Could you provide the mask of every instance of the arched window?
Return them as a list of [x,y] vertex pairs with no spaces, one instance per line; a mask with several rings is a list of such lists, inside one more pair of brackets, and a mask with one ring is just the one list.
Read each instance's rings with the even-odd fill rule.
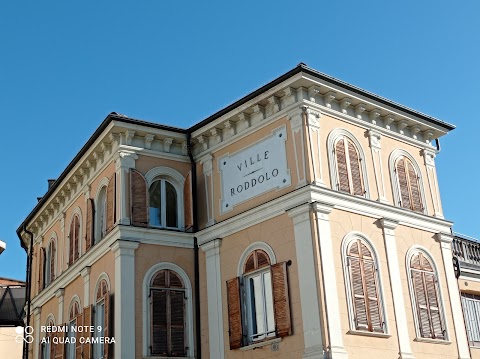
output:
[[51,240],[46,251],[45,261],[44,274],[44,282],[46,288],[55,278],[55,269],[56,249],[54,240]]
[[[41,358],[44,359],[53,359],[55,358],[55,354],[54,350],[56,345],[52,344],[53,333],[51,332],[47,332],[46,331],[45,336],[47,340],[44,342],[40,344],[40,348]],[[49,315],[49,318],[47,319],[46,326],[51,328],[51,327],[55,326],[53,318],[52,320],[53,315]]]
[[80,232],[80,219],[78,214],[74,214],[70,224],[69,239],[69,260],[68,264],[71,265],[79,258]]
[[107,208],[106,194],[107,186],[102,186],[98,194],[96,204],[95,239],[95,244],[105,237],[107,230],[106,212]]
[[[99,338],[109,337],[109,322],[108,324],[110,305],[110,295],[108,283],[105,279],[101,279],[97,286],[97,292],[96,290],[93,323],[96,329],[94,336]],[[100,339],[94,342],[93,347],[93,359],[108,358],[108,344],[103,343]],[[100,327],[100,331],[96,330]]]
[[69,314],[68,331],[67,335],[70,341],[65,344],[65,359],[74,359],[80,357],[82,348],[79,338],[80,338],[81,334],[75,330],[77,327],[81,327],[83,324],[81,308],[78,299],[74,299],[70,306]]
[[356,235],[346,237],[344,257],[345,261],[344,265],[347,296],[349,304],[350,324],[353,330],[382,333],[386,333],[387,329],[385,323],[384,307],[380,287],[377,259],[373,249],[367,241]]
[[186,324],[186,290],[185,285],[180,275],[173,270],[167,269],[162,269],[155,273],[150,283],[150,313],[151,317],[150,338],[150,355],[156,356],[179,357],[183,357],[187,355]]
[[173,184],[166,179],[162,178],[157,180],[156,180],[150,185],[149,192],[149,211],[150,225],[165,228],[178,228],[179,226],[178,200],[177,191]]
[[368,192],[368,188],[366,174],[366,169],[363,152],[360,144],[353,135],[343,129],[335,129],[329,134],[328,141],[328,152],[332,187],[340,191],[359,196],[369,197]]
[[447,335],[438,283],[438,278],[436,269],[432,260],[426,252],[417,249],[413,251],[407,257],[408,263],[408,273],[412,303],[416,325],[417,336],[423,338],[447,340]]
[[247,249],[241,261],[241,276],[227,281],[227,294],[230,342],[230,349],[235,349],[273,338],[286,336],[291,334],[291,326],[287,276],[287,262],[274,263],[274,258],[269,254],[274,252],[266,244],[258,242]]

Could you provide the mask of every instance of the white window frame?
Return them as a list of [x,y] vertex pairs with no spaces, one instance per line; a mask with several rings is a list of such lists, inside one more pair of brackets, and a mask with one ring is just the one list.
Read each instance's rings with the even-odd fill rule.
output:
[[[337,159],[335,151],[335,146],[338,140],[346,138],[354,144],[358,152],[361,168],[361,173],[364,189],[364,195],[359,197],[370,198],[370,194],[366,163],[366,158],[361,145],[354,135],[345,129],[339,128],[332,130],[328,136],[327,143],[327,151],[329,163],[329,167],[331,186],[332,189],[339,191],[338,184],[339,182],[337,164]],[[349,180],[351,183],[351,172],[349,172]]]
[[[379,264],[379,259],[378,254],[371,240],[367,236],[360,232],[356,231],[351,231],[343,238],[341,247],[343,266],[344,278],[347,303],[349,317],[350,333],[361,334],[372,336],[389,336],[389,330],[385,299],[382,281],[382,277],[381,268]],[[350,270],[348,266],[348,259],[347,250],[352,242],[357,240],[360,239],[365,243],[367,247],[375,257],[374,264],[377,272],[378,292],[381,312],[384,324],[384,332],[380,333],[365,331],[356,329],[355,322],[355,317],[350,276]]]
[[397,160],[401,157],[405,157],[410,160],[418,177],[419,190],[420,194],[421,203],[423,208],[422,212],[417,211],[415,212],[427,214],[427,207],[426,203],[424,187],[424,183],[421,171],[419,166],[416,160],[406,151],[402,149],[396,149],[390,154],[389,159],[389,167],[391,183],[393,193],[394,201],[394,206],[402,208],[400,187],[399,180],[398,176],[396,172],[396,164]]
[[[425,247],[418,245],[413,245],[407,252],[405,259],[405,267],[407,272],[407,276],[410,296],[415,326],[416,341],[435,342],[444,343],[449,341],[449,335],[447,318],[445,314],[444,304],[442,290],[440,283],[440,277],[436,263],[433,258],[433,256],[429,253]],[[439,339],[425,338],[421,336],[415,295],[411,274],[410,263],[413,256],[420,252],[428,258],[433,268],[436,281],[436,286],[439,309],[442,322],[445,328],[445,339]]]
[[[106,235],[106,194],[109,181],[108,177],[104,177],[100,182],[98,186],[95,198],[94,207],[95,214],[94,215],[94,244],[100,242]],[[101,218],[103,215],[103,227],[102,225]]]
[[[184,227],[184,196],[183,192],[185,179],[180,173],[173,169],[168,167],[160,166],[152,169],[145,174],[145,178],[147,185],[148,197],[150,192],[150,188],[155,181],[162,180],[162,191],[161,204],[162,218],[163,222],[160,226],[150,224],[150,214],[149,217],[149,225],[154,228],[178,229],[183,231]],[[164,181],[170,182],[176,191],[177,197],[177,227],[166,227],[166,205],[165,186]]]
[[151,327],[150,284],[153,277],[158,271],[167,269],[173,271],[180,276],[184,284],[185,294],[185,346],[187,347],[186,358],[194,358],[193,315],[192,290],[190,279],[184,270],[175,264],[168,262],[162,262],[156,264],[149,269],[144,276],[143,285],[143,357],[151,357],[149,349],[151,345],[150,340]]

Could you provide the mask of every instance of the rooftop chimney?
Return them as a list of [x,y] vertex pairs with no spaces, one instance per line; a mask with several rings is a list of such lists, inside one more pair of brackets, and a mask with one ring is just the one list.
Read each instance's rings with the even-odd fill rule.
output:
[[50,179],[46,180],[48,181],[48,190],[52,187],[56,180],[57,179]]

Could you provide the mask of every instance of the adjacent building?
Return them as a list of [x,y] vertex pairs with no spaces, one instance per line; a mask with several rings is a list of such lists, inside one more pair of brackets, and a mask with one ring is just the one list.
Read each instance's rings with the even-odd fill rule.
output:
[[[30,325],[35,329],[35,342],[28,346],[28,358],[250,358],[367,358],[373,355],[385,358],[471,358],[452,255],[451,222],[444,218],[435,166],[439,138],[453,130],[454,126],[333,78],[301,64],[289,72],[188,129],[175,128],[110,113],[16,231],[32,261],[28,284],[31,291]],[[95,325],[95,333],[42,333],[42,326],[63,326]],[[76,343],[51,345],[42,338],[77,338]],[[84,343],[87,337],[114,338],[115,343]]]

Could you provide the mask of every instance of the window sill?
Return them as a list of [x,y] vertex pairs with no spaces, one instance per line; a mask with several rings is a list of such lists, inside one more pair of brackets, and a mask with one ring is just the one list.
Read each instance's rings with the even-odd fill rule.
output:
[[422,342],[436,344],[446,345],[450,345],[451,343],[452,342],[447,340],[435,339],[418,337],[413,340],[416,342]]
[[243,351],[250,350],[270,345],[274,343],[277,343],[281,341],[281,338],[275,338],[273,339],[272,339],[255,343],[239,348]]
[[385,338],[390,338],[391,336],[390,334],[386,333],[371,332],[367,331],[354,330],[350,330],[346,333],[352,335],[358,335],[374,337]]

